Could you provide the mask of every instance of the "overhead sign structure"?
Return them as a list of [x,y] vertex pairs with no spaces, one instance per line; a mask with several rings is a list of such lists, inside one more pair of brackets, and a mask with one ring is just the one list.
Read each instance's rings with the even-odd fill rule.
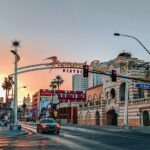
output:
[[135,88],[144,89],[150,89],[150,84],[140,83],[136,83],[135,86]]

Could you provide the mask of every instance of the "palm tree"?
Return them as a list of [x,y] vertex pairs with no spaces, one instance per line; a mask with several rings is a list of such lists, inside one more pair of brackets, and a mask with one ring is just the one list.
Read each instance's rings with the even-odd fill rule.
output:
[[57,75],[55,79],[54,80],[54,81],[56,84],[58,88],[59,91],[59,87],[61,86],[61,83],[62,85],[64,81],[60,75]]
[[57,86],[55,80],[53,80],[52,82],[51,80],[50,86],[52,89],[52,90],[56,89]]
[[[53,81],[57,86],[59,91],[59,87],[61,86],[61,83],[62,85],[64,81],[60,75],[57,75],[55,79]],[[60,120],[60,100],[59,102],[59,122]],[[59,97],[59,96],[58,95],[58,97]]]
[[53,97],[54,89],[58,88],[57,87],[57,85],[54,79],[52,82],[51,80],[50,87],[51,87],[53,91],[52,96],[52,100],[51,109],[52,107],[51,112],[52,117],[53,115]]
[[6,98],[6,102],[7,104],[8,100],[9,93],[12,88],[14,82],[13,81],[13,77],[11,76],[6,77],[4,78],[4,82],[2,83],[2,87],[5,91],[6,89],[6,93],[5,100]]

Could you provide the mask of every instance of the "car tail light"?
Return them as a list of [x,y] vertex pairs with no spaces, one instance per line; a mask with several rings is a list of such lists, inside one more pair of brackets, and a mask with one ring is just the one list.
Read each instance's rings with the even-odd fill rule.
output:
[[41,125],[42,128],[46,128],[46,125],[44,124]]
[[59,128],[60,128],[60,124],[57,124],[56,127]]

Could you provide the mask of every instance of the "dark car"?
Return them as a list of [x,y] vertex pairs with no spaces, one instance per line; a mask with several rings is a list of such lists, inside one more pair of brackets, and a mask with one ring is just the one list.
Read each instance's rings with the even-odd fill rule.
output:
[[54,132],[58,134],[59,134],[60,130],[60,124],[56,122],[57,121],[52,118],[43,118],[45,119],[41,119],[41,121],[39,121],[38,125],[37,123],[37,132]]

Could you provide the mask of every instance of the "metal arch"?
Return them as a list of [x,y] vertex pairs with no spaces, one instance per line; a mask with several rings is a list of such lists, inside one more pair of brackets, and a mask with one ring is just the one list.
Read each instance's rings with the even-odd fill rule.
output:
[[[18,72],[16,73],[18,74],[27,73],[28,72],[41,70],[54,69],[84,69],[81,67],[82,68],[76,67],[61,67],[63,66],[59,67],[53,66],[55,67],[48,67],[36,68],[25,70]],[[135,80],[139,81],[148,82],[150,83],[150,80],[146,80],[139,78],[130,77],[118,75],[116,76],[119,77],[127,79]],[[44,63],[42,64],[38,64],[27,66],[23,66],[25,67],[18,68],[19,70],[27,68],[31,68],[37,66],[48,65],[52,65],[52,63]],[[95,73],[104,75],[111,76],[111,74],[100,71],[94,70],[89,70],[89,73]],[[15,75],[13,74],[15,73],[11,74],[9,75]]]
[[17,68],[17,70],[22,70],[23,69],[35,67],[40,66],[49,66],[53,64],[54,63],[40,63],[42,64],[37,64],[26,66],[22,66],[24,67]]

